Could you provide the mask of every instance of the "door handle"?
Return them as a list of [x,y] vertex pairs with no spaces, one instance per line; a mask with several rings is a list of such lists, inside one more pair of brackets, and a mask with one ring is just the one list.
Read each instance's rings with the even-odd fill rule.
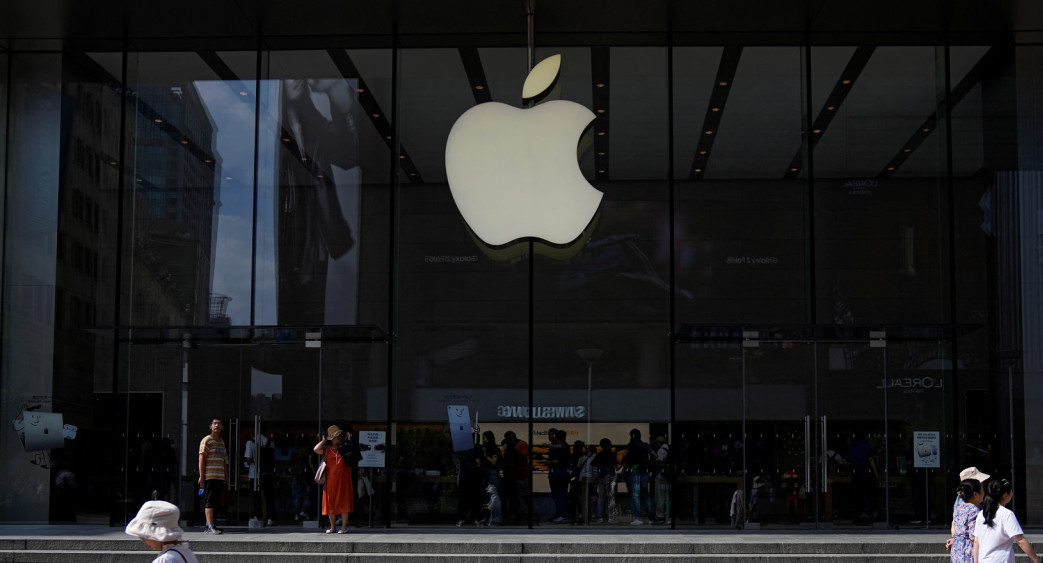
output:
[[804,441],[805,445],[804,449],[805,453],[804,476],[805,478],[804,491],[811,491],[811,480],[810,476],[811,460],[810,451],[811,443],[811,415],[805,415]]
[[821,417],[821,452],[822,456],[821,469],[822,467],[820,482],[821,480],[821,493],[828,493],[828,471],[827,438],[828,434],[827,427],[827,417],[823,414]]

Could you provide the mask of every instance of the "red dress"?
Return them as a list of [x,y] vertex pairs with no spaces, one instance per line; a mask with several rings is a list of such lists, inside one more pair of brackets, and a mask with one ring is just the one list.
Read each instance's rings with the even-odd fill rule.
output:
[[348,513],[353,512],[354,490],[351,469],[336,448],[328,447],[324,451],[327,479],[323,491],[323,515]]

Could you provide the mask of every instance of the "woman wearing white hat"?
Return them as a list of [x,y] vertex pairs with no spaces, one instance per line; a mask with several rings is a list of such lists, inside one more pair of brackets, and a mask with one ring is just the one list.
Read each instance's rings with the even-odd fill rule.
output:
[[125,530],[127,534],[141,539],[149,548],[161,552],[159,556],[154,559],[152,563],[200,563],[186,542],[180,542],[183,531],[178,524],[180,513],[178,507],[165,501],[148,501],[140,509],[134,519],[129,522]]

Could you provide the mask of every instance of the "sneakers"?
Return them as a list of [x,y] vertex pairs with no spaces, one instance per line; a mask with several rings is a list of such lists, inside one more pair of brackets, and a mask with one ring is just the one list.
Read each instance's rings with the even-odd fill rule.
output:
[[635,519],[629,524],[634,525],[643,525],[644,523],[641,519],[637,518],[638,519]]
[[223,534],[223,530],[214,526],[213,524],[207,524],[204,529],[202,533],[207,534],[218,535]]
[[569,522],[569,518],[563,516],[559,516],[550,520],[550,522],[556,524],[560,524]]

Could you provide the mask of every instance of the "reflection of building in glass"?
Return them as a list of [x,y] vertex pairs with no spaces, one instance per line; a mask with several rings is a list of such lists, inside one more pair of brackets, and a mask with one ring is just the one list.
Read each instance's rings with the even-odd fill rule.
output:
[[173,86],[164,85],[139,89],[136,93],[140,127],[135,146],[134,164],[135,246],[133,277],[135,288],[130,315],[138,325],[157,325],[168,324],[198,326],[208,324],[217,211],[220,204],[217,177],[220,172],[220,157],[214,153],[215,125],[193,84]]

